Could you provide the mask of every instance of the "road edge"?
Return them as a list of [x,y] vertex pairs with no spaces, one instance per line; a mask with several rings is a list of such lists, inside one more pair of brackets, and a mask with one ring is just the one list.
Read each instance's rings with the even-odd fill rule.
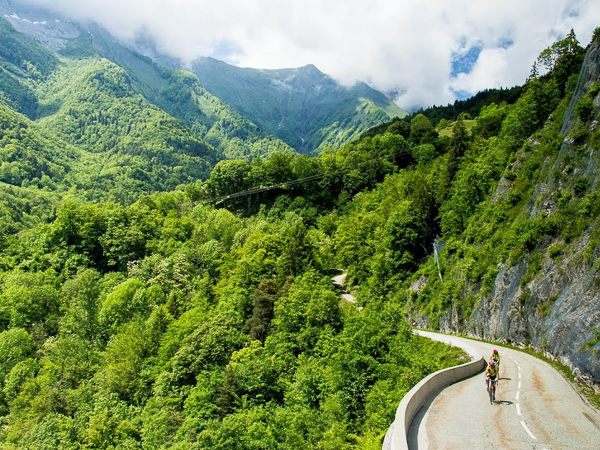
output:
[[[456,366],[440,370],[429,375],[422,380],[409,391],[402,399],[397,409],[394,421],[390,428],[391,433],[391,437],[386,436],[383,447],[384,450],[409,450],[407,438],[410,425],[416,414],[433,393],[437,392],[441,388],[471,376],[485,369],[486,365],[486,361],[484,357],[477,358],[475,355],[472,361]],[[386,440],[388,445],[386,448]]]

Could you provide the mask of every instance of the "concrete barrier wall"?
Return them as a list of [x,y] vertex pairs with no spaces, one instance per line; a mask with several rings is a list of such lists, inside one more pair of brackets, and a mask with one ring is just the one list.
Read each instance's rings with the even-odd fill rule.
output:
[[407,434],[411,423],[415,415],[433,393],[442,388],[455,382],[469,377],[483,370],[486,366],[485,358],[482,358],[457,366],[441,370],[429,375],[410,390],[402,400],[399,405],[396,413],[391,444],[391,450],[408,450]]

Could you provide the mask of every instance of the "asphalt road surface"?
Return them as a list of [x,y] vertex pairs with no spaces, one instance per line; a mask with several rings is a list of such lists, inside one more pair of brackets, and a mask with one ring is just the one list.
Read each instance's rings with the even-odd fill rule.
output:
[[490,405],[483,372],[445,388],[420,411],[412,422],[408,437],[410,450],[468,450],[472,449],[503,450],[600,450],[600,413],[588,405],[558,371],[548,364],[530,355],[514,350],[462,338],[420,331],[419,334],[463,348],[474,356],[485,356],[488,360],[493,349],[497,348],[501,355],[500,376],[495,403]]

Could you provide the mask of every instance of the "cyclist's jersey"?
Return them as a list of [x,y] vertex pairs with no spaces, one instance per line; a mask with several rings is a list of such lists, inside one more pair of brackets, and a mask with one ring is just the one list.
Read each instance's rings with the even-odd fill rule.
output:
[[500,357],[499,353],[494,353],[496,354],[492,354],[491,358],[498,363],[500,361]]
[[492,368],[492,366],[488,366],[485,373],[491,377],[489,378],[497,378],[498,376],[498,368],[495,364]]

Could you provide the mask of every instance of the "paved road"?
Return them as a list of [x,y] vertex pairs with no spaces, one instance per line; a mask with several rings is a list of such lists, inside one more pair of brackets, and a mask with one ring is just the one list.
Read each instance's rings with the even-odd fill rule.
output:
[[340,297],[349,302],[356,303],[356,298],[350,294],[346,292],[344,286],[347,274],[348,273],[344,272],[332,278],[333,285],[339,290]]
[[600,414],[585,403],[567,381],[550,365],[525,353],[462,338],[418,331],[419,334],[464,348],[474,356],[485,355],[487,359],[495,347],[501,354],[500,378],[495,404],[490,405],[485,386],[483,373],[443,389],[415,418],[409,432],[409,447],[413,450],[467,450],[471,449],[506,450],[600,450]]

